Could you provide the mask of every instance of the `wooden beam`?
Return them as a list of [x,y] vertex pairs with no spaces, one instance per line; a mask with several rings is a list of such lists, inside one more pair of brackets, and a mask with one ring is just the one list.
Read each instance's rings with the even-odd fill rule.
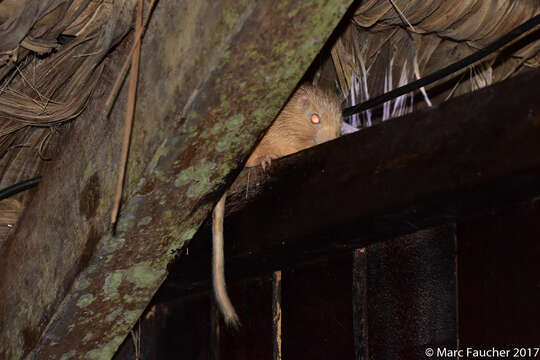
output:
[[458,295],[456,257],[457,249],[455,224],[448,224],[433,228],[429,228],[366,247],[365,282],[366,286],[363,293],[356,294],[364,303],[366,316],[362,319],[365,324],[365,331],[359,342],[365,359],[418,359],[426,357],[425,352],[427,348],[439,348],[456,349],[458,340],[458,316],[456,300]]
[[231,181],[257,139],[279,110],[350,4],[349,0],[315,1],[226,0],[222,1],[161,1],[155,10],[143,43],[138,98],[123,203],[115,237],[108,227],[120,152],[125,93],[121,93],[109,119],[102,116],[104,101],[129,48],[129,41],[124,41],[106,61],[103,77],[88,108],[65,137],[61,153],[41,171],[43,179],[20,222],[14,237],[7,242],[0,267],[0,358],[19,359],[26,355],[32,359],[64,358],[95,359],[111,358],[166,276],[168,262],[193,236],[219,196]]
[[[258,170],[245,170],[234,185],[229,201],[228,216],[225,220],[226,272],[231,280],[271,271],[295,262],[312,260],[330,253],[356,248],[435,225],[442,224],[513,201],[534,197],[540,194],[540,92],[540,71],[534,71],[468,95],[451,100],[434,109],[412,113],[274,162],[268,175]],[[200,229],[189,248],[189,256],[183,256],[174,267],[162,291],[164,297],[179,295],[208,287],[209,272],[210,234],[207,226]],[[246,200],[246,189],[248,181],[250,190]]]

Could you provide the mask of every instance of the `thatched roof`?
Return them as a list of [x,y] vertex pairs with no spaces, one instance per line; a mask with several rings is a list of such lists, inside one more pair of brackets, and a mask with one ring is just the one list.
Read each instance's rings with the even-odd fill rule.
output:
[[[447,1],[439,0],[417,1],[373,1],[363,1],[354,14],[353,20],[343,35],[334,46],[332,54],[342,92],[360,102],[430,74],[455,62],[490,44],[540,12],[540,3],[533,1]],[[424,98],[436,103],[487,86],[515,75],[529,68],[537,68],[540,64],[540,42],[529,36],[514,46],[510,46],[483,60],[468,69],[429,86]],[[401,115],[403,106],[397,106],[392,116]]]
[[112,48],[132,27],[133,1],[108,2],[87,0],[17,1],[0,2],[0,17],[3,21],[0,28],[0,80],[1,84],[0,101],[0,166],[3,174],[0,184],[8,185],[35,174],[40,161],[46,158],[47,146],[54,137],[59,126],[80,114],[100,77],[102,62]]
[[[0,3],[0,80],[2,84],[0,95],[0,166],[3,174],[0,184],[6,186],[35,174],[40,161],[49,157],[47,145],[54,139],[59,125],[75,118],[81,112],[100,75],[100,65],[111,48],[128,32],[132,25],[134,1],[109,2],[94,0],[65,0],[31,1],[7,0]],[[535,1],[492,1],[462,0],[457,2],[440,0],[405,1],[371,0],[362,2],[355,11],[350,25],[332,48],[332,55],[340,90],[349,103],[357,103],[423,76],[462,58],[483,47],[540,12],[540,5]],[[452,83],[432,92],[428,91],[426,97],[436,102],[471,91],[507,78],[531,67],[538,67],[540,63],[540,41],[529,41],[529,43],[483,61],[470,68],[466,74],[455,76]],[[394,116],[402,112],[399,106],[394,110]]]

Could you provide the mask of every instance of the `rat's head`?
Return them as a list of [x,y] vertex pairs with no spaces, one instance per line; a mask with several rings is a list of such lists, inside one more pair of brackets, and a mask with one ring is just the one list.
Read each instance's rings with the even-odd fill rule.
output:
[[246,166],[254,166],[264,161],[292,154],[338,137],[340,133],[342,118],[339,100],[336,96],[309,85],[302,85],[289,100],[266,133],[247,161]]
[[340,135],[340,131],[342,120],[342,111],[340,107],[339,99],[334,95],[317,88],[310,85],[302,85],[295,93],[287,105],[282,111],[287,119],[287,124],[292,129],[288,129],[291,136],[301,138],[301,143],[305,143],[307,147],[322,143],[336,138]]

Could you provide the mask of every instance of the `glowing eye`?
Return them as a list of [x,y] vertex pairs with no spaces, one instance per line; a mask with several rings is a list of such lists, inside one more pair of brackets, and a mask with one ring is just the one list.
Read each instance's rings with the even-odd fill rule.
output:
[[319,124],[321,120],[319,115],[315,113],[314,112],[311,116],[311,122],[314,124]]

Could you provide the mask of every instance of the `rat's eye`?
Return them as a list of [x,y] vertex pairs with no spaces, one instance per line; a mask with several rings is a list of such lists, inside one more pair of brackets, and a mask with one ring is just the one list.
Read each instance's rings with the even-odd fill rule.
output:
[[320,115],[316,113],[313,113],[311,116],[311,120],[312,124],[320,124],[321,120]]

